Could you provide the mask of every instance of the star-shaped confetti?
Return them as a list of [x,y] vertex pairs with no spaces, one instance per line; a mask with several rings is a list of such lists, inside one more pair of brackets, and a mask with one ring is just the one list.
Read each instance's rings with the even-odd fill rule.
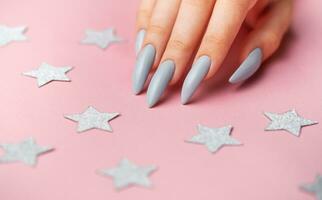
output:
[[114,28],[109,28],[102,31],[87,30],[85,31],[86,37],[82,41],[83,44],[87,44],[96,45],[101,48],[104,49],[105,49],[111,45],[113,43],[117,43],[123,41],[123,39],[116,35],[115,30]]
[[0,144],[0,148],[1,148],[5,151],[4,155],[0,156],[0,163],[7,163],[20,161],[26,164],[31,166],[35,166],[37,162],[37,157],[41,154],[42,154],[50,151],[54,149],[49,147],[44,147],[37,145],[35,140],[33,138],[29,138],[25,140],[18,144]]
[[138,166],[130,161],[126,159],[122,159],[119,163],[117,167],[111,169],[107,169],[99,170],[99,174],[112,177],[114,181],[114,185],[116,189],[122,189],[129,186],[133,185],[137,185],[146,187],[150,187],[151,183],[148,177],[150,174],[156,170],[156,166]]
[[313,125],[319,123],[316,121],[314,121],[300,117],[294,109],[287,112],[281,114],[266,112],[264,113],[266,117],[270,119],[271,121],[270,123],[265,130],[269,131],[274,130],[285,130],[296,136],[300,136],[301,128],[305,126]]
[[108,122],[118,116],[119,116],[119,113],[105,113],[97,111],[94,107],[90,106],[83,113],[79,114],[77,114],[65,115],[65,118],[78,122],[78,127],[77,131],[79,132],[83,132],[94,128],[104,130],[110,132],[112,132],[112,128]]
[[209,151],[213,153],[217,151],[222,147],[225,145],[241,145],[241,143],[235,139],[230,136],[233,127],[231,125],[219,128],[209,128],[205,126],[203,126],[199,124],[197,128],[199,134],[194,136],[189,140],[186,141],[188,142],[202,144],[206,146]]
[[22,41],[27,40],[27,37],[23,34],[26,32],[27,28],[26,26],[12,27],[11,27],[0,25],[0,46],[4,46],[14,41]]
[[317,200],[322,200],[322,177],[321,175],[317,175],[316,178],[315,182],[311,184],[307,184],[302,186],[301,188],[307,192],[312,193],[314,193],[316,196]]
[[62,67],[55,67],[46,63],[43,63],[39,68],[28,72],[23,73],[23,75],[32,77],[37,79],[38,87],[40,87],[52,81],[70,81],[70,80],[66,75],[66,73],[70,71],[73,68],[68,66]]

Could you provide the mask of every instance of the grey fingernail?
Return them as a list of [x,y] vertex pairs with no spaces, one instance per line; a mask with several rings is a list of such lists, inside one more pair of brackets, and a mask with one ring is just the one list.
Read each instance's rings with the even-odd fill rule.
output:
[[142,47],[144,39],[146,34],[146,30],[144,29],[142,29],[137,33],[135,47],[136,54],[137,56],[140,51]]
[[239,67],[230,78],[229,81],[231,83],[238,83],[246,80],[250,77],[258,70],[261,65],[262,61],[262,50],[259,48],[257,48],[252,51]]
[[209,56],[201,56],[193,65],[187,76],[184,81],[183,86],[181,93],[181,103],[184,104],[188,103],[188,102],[200,84],[207,74],[210,68],[211,64],[211,60]]
[[157,103],[164,92],[164,91],[168,85],[173,76],[175,69],[175,63],[171,60],[167,60],[162,63],[158,68],[151,81],[147,92],[147,97],[148,107],[152,107]]
[[133,75],[133,91],[135,94],[139,94],[142,90],[143,88],[151,68],[153,65],[155,57],[156,51],[153,45],[149,44],[145,46],[139,54],[137,58],[135,69]]

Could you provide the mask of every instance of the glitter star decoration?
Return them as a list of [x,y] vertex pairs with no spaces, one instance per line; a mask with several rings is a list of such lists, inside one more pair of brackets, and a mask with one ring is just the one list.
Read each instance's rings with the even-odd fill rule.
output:
[[106,49],[108,47],[113,43],[117,43],[123,41],[121,40],[123,39],[116,35],[115,30],[114,28],[109,28],[101,31],[87,30],[85,32],[86,36],[82,41],[81,40],[82,44],[87,44],[96,45],[102,49]]
[[79,132],[83,132],[94,128],[104,130],[110,132],[112,132],[112,128],[108,122],[118,116],[119,116],[119,113],[106,113],[97,111],[94,107],[90,106],[84,112],[80,114],[76,114],[66,115],[64,117],[73,121],[78,122],[78,127],[77,131]]
[[70,81],[70,80],[66,75],[66,73],[70,71],[73,68],[68,66],[62,67],[55,67],[46,63],[43,63],[38,69],[32,70],[28,72],[23,73],[23,75],[35,78],[37,79],[38,87],[40,87],[52,81]]
[[4,46],[14,41],[22,41],[27,40],[27,37],[23,34],[26,32],[27,28],[26,26],[12,27],[11,27],[0,25],[0,46]]
[[186,141],[188,142],[200,144],[201,144],[205,145],[210,152],[213,153],[217,151],[222,147],[226,145],[241,145],[241,143],[235,139],[230,136],[233,127],[231,125],[219,128],[209,128],[205,126],[203,126],[199,124],[197,128],[199,134],[194,136],[189,140]]
[[307,184],[302,186],[301,188],[307,192],[312,193],[314,193],[316,196],[317,200],[322,200],[322,177],[321,175],[317,175],[316,178],[315,182],[311,184]]
[[292,134],[296,136],[300,136],[301,129],[302,127],[317,124],[318,122],[307,119],[300,117],[294,109],[287,112],[280,114],[268,112],[265,112],[264,115],[272,121],[270,123],[265,130],[267,131],[276,130],[285,130]]
[[35,166],[37,162],[37,157],[41,154],[42,154],[50,151],[54,149],[49,147],[44,147],[37,145],[35,140],[33,138],[29,138],[25,140],[18,144],[0,144],[0,148],[4,149],[5,154],[0,157],[0,163],[7,163],[20,161],[26,164],[31,166]]
[[114,185],[116,189],[122,189],[132,185],[137,185],[145,187],[150,187],[151,183],[148,177],[150,174],[156,170],[156,166],[138,166],[130,161],[126,159],[122,159],[119,163],[117,167],[111,169],[107,169],[99,170],[99,174],[112,177],[114,181]]

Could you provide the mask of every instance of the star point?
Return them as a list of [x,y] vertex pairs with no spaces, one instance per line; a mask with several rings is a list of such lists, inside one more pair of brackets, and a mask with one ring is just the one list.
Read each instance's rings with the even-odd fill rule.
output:
[[132,185],[137,185],[145,187],[149,187],[151,186],[151,182],[148,178],[150,174],[156,170],[156,166],[139,166],[125,158],[123,158],[115,168],[112,168],[99,170],[99,174],[113,178],[115,188],[118,189],[122,189],[128,187]]
[[226,145],[241,145],[242,143],[235,139],[230,136],[233,127],[230,125],[224,127],[218,128],[211,128],[198,124],[197,129],[199,134],[194,136],[190,139],[186,141],[188,142],[205,145],[210,152],[213,153],[217,152],[221,148]]
[[302,189],[307,192],[316,194],[317,200],[322,200],[322,177],[321,175],[317,175],[315,180],[314,183],[302,185],[301,188]]
[[271,120],[271,121],[265,129],[266,131],[279,130],[284,130],[296,136],[300,136],[301,131],[302,127],[307,126],[314,125],[318,123],[319,122],[303,118],[299,116],[295,109],[291,110],[281,114],[269,112],[264,112],[264,114],[267,118]]
[[115,30],[114,28],[109,28],[101,31],[87,30],[85,32],[86,37],[81,41],[82,44],[95,45],[101,48],[101,49],[105,49],[109,47],[111,44],[116,43],[123,41],[123,39],[116,35]]
[[31,166],[35,166],[37,163],[37,157],[41,154],[43,154],[53,150],[53,148],[49,147],[47,147],[39,146],[33,138],[28,138],[18,144],[0,144],[0,148],[4,149],[5,154],[4,155],[0,157],[0,163],[7,163],[20,161],[26,164]]
[[79,133],[82,132],[92,129],[99,129],[111,132],[113,131],[111,125],[110,127],[109,121],[115,118],[121,114],[117,113],[110,113],[100,112],[93,107],[94,106],[89,106],[83,113],[66,115],[64,116],[65,118],[73,121],[78,122],[78,126],[77,130]]
[[26,26],[13,27],[3,26],[5,25],[0,25],[0,46],[4,46],[12,42],[17,41],[23,41],[27,40],[27,37],[23,34],[26,32],[27,28]]
[[37,80],[38,87],[41,87],[53,81],[66,81],[64,82],[72,81],[67,77],[66,73],[73,69],[69,66],[59,67],[57,67],[50,65],[46,63],[42,63],[38,69],[36,69],[26,72],[23,73],[23,75],[28,76],[34,78],[38,79]]

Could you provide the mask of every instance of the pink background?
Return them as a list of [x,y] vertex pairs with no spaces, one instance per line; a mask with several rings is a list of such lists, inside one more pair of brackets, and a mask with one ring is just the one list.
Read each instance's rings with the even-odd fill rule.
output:
[[[56,150],[40,157],[36,168],[31,168],[20,163],[0,165],[0,200],[52,200],[63,199],[94,200],[166,199],[170,200],[187,199],[212,199],[311,200],[315,197],[299,190],[298,186],[303,183],[312,182],[317,173],[322,173],[322,132],[319,125],[304,128],[300,139],[285,132],[263,132],[268,120],[262,115],[262,111],[283,112],[295,107],[303,117],[322,122],[322,39],[321,13],[322,4],[320,0],[296,1],[295,15],[292,30],[278,55],[258,73],[256,77],[242,86],[232,86],[224,82],[219,83],[222,79],[226,81],[231,70],[226,73],[221,72],[217,79],[204,85],[189,106],[182,106],[179,102],[180,87],[174,89],[166,95],[166,100],[154,109],[147,109],[145,95],[133,96],[131,90],[131,74],[135,60],[134,49],[134,34],[135,13],[139,1],[117,0],[58,0],[54,1],[32,0],[1,0],[0,24],[6,24],[11,26],[28,25],[28,42],[14,43],[0,49],[0,64],[1,70],[0,89],[1,93],[0,126],[0,142],[18,142],[30,136],[35,137],[39,144],[53,146]],[[94,170],[115,166],[123,156],[141,165],[155,164],[160,168],[151,177],[154,187],[150,189],[132,187],[118,192],[114,190],[111,179],[97,176]],[[220,127],[231,123],[234,127],[233,136],[245,144],[240,147],[225,147],[213,156],[202,146],[183,142],[196,133],[196,125],[199,123],[212,127]],[[82,112],[88,105],[92,105],[101,111],[123,113],[120,117],[111,122],[114,133],[93,130],[80,134],[75,133],[77,124],[63,118],[63,114]],[[72,79],[72,83],[54,82],[41,88],[37,88],[35,79],[22,76],[21,73],[39,66],[44,61],[56,66],[71,65],[75,68],[67,74]],[[114,27],[127,42],[112,46],[104,52],[94,46],[79,45],[79,41],[84,37],[84,29],[99,29]],[[234,60],[230,59],[225,66],[236,66]]]

